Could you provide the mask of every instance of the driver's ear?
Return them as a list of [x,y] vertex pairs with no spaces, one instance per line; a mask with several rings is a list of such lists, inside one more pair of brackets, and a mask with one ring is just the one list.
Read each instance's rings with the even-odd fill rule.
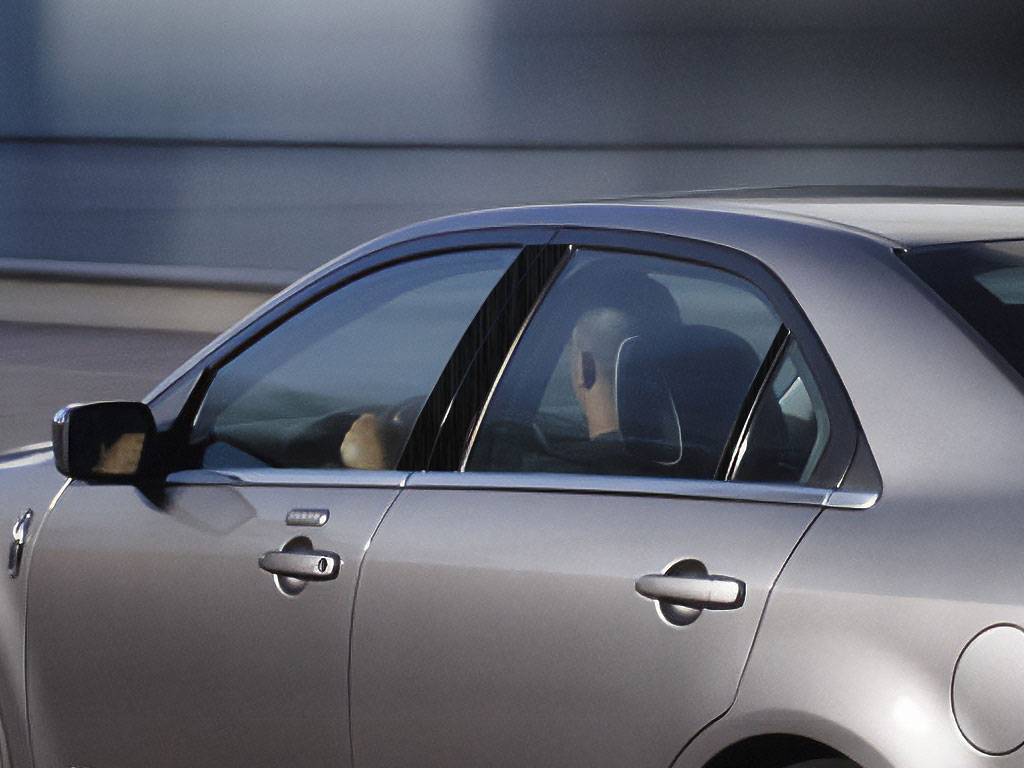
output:
[[582,370],[579,350],[574,345],[570,347],[569,357],[570,379],[573,390],[577,392],[582,391]]
[[594,386],[597,377],[596,364],[592,353],[588,352],[580,352],[580,359],[581,383],[583,389],[588,390]]

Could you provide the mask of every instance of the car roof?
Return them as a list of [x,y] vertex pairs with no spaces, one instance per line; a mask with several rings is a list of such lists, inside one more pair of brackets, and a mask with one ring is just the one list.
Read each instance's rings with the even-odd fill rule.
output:
[[875,241],[890,249],[957,243],[1024,239],[1024,191],[893,187],[831,187],[813,186],[706,190],[665,195],[526,205],[470,211],[422,221],[381,235],[336,257],[292,284],[276,298],[280,300],[299,291],[343,265],[390,246],[432,236],[479,229],[533,227],[573,227],[626,228],[653,233],[704,238],[718,242],[723,229],[730,230],[724,244],[733,244],[737,221],[761,225],[777,222],[791,227],[845,233]]
[[[378,237],[326,264],[316,275],[379,248],[419,237],[479,228],[537,226],[625,227],[672,235],[696,235],[694,214],[707,213],[724,225],[726,220],[765,224],[778,222],[810,229],[856,234],[892,248],[908,249],[930,245],[1024,239],[1024,190],[948,189],[917,187],[840,187],[812,186],[707,190],[562,203],[537,204],[471,211],[424,221]],[[676,219],[672,211],[688,214]],[[712,219],[699,219],[708,224]]]
[[926,245],[997,240],[1024,239],[1024,190],[946,189],[919,187],[809,187],[750,188],[700,191],[620,199],[619,202],[734,212],[770,218],[796,219],[859,231],[907,248]]

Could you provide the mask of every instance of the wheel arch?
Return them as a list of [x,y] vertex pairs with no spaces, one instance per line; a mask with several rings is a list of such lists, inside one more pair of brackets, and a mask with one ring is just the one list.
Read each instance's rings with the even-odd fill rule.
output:
[[872,768],[896,768],[892,761],[874,745],[860,735],[835,721],[807,711],[773,709],[742,713],[733,712],[711,725],[689,743],[671,768],[747,768],[755,764],[759,768],[782,768],[804,760],[825,759],[845,759],[855,764]]
[[722,749],[708,761],[704,763],[703,768],[744,768],[753,765],[763,768],[784,768],[800,761],[829,758],[840,758],[849,759],[848,756],[822,742],[807,737],[783,733],[766,733],[745,738]]

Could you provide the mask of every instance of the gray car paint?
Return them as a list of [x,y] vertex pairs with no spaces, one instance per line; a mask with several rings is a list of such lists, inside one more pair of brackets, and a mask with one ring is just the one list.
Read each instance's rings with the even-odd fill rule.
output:
[[992,623],[1022,621],[1019,563],[1024,541],[1021,425],[1024,421],[1020,382],[1007,374],[986,350],[985,345],[895,262],[850,247],[829,261],[830,279],[817,281],[804,270],[777,269],[803,306],[839,370],[885,480],[881,501],[869,511],[824,513],[797,550],[771,598],[734,708],[683,754],[678,766],[698,765],[738,736],[777,731],[801,733],[834,745],[865,765],[932,766],[1019,764],[1019,755],[992,759],[970,748],[953,723],[948,691],[958,654],[973,635]]
[[[148,766],[279,766],[294,761],[310,766],[350,765],[347,700],[349,623],[359,564],[369,538],[397,493],[405,473],[392,473],[392,487],[347,487],[335,476],[336,487],[233,485],[230,477],[214,483],[206,472],[204,482],[170,486],[165,502],[154,506],[132,487],[73,485],[65,494],[34,551],[28,617],[27,671],[35,765],[128,768],[143,760]],[[298,536],[310,537],[314,548],[335,551],[344,562],[337,580],[310,584],[296,596],[287,596],[276,588],[273,576],[258,569],[256,558]],[[286,513],[293,508],[328,509],[331,518],[320,528],[286,526]]]
[[[703,724],[722,713],[731,702],[769,589],[797,540],[819,511],[816,506],[601,494],[429,488],[417,486],[415,474],[377,532],[364,564],[353,627],[352,666],[352,722],[355,765],[364,768],[465,765],[512,766],[525,765],[666,766]],[[714,572],[746,583],[746,601],[738,610],[703,611],[692,625],[677,628],[660,619],[655,603],[636,594],[634,580],[692,557]]]
[[[1019,765],[1019,756],[987,757],[968,746],[956,727],[949,704],[949,686],[958,653],[975,633],[995,622],[1023,623],[1018,561],[1024,540],[1020,513],[1022,448],[1019,438],[1024,408],[1020,382],[1008,377],[979,340],[892,257],[891,248],[901,242],[797,215],[676,207],[669,204],[560,206],[473,214],[419,225],[355,250],[342,259],[343,264],[373,253],[386,244],[441,231],[532,224],[609,227],[673,234],[729,245],[756,255],[787,284],[821,338],[844,383],[880,469],[885,486],[880,501],[869,510],[826,510],[801,543],[771,594],[733,705],[682,751],[677,766],[697,766],[738,738],[783,730],[828,742],[867,766]],[[24,467],[4,471],[4,488],[20,487],[31,497],[53,480],[27,476],[37,470]],[[15,640],[5,624],[3,681],[17,681]],[[20,584],[33,577],[31,557]],[[357,604],[357,622],[372,605]],[[7,732],[19,730],[4,712]],[[74,638],[61,641],[74,653]],[[79,513],[67,508],[69,521]]]
[[35,514],[27,536],[19,578],[12,579],[0,574],[0,740],[0,762],[5,766],[31,766],[31,755],[28,733],[25,676],[25,616],[28,582],[27,576],[34,546],[52,500],[66,479],[55,470],[51,452],[47,449],[0,456],[0,475],[2,486],[0,497],[0,531],[4,547],[10,544],[9,532],[20,515],[30,507]]

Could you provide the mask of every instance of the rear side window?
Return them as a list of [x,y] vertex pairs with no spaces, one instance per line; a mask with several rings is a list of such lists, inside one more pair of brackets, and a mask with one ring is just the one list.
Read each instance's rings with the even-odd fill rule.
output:
[[1020,374],[1024,375],[1024,289],[1024,241],[916,249],[901,255],[902,260],[993,346],[1000,355]]
[[[782,323],[760,290],[740,277],[711,267],[651,256],[578,249],[533,317],[512,355],[484,413],[465,468],[472,471],[543,472],[712,479],[725,477],[727,468],[736,478],[799,482],[809,477],[828,435],[823,407],[815,389],[801,361],[776,359]],[[732,458],[740,435],[748,442],[750,458]],[[756,412],[747,417],[757,392],[763,393]]]
[[831,431],[824,401],[795,342],[790,340],[772,371],[766,387],[752,412],[749,426],[740,435],[733,466],[727,475],[728,479],[741,481],[806,483],[824,452]]

